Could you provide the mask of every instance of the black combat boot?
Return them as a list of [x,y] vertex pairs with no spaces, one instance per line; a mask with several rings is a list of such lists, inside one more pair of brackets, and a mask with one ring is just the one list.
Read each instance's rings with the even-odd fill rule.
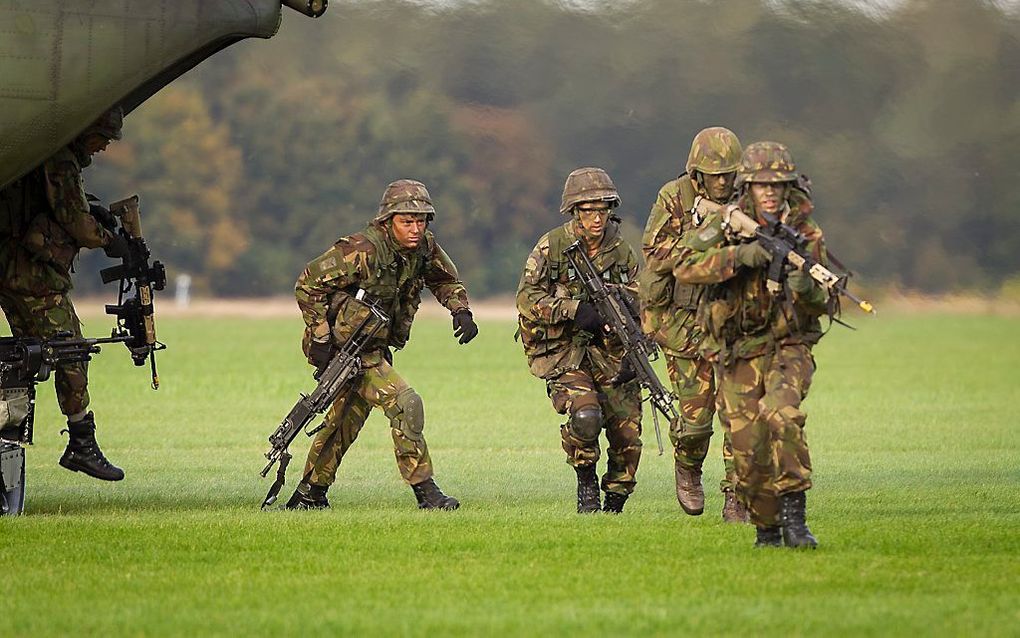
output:
[[62,466],[76,472],[82,472],[97,479],[109,481],[118,481],[124,478],[123,470],[115,466],[108,461],[100,449],[95,436],[95,424],[93,412],[88,412],[84,418],[76,422],[68,422],[68,427],[64,431],[69,433],[69,440],[66,448],[58,463]]
[[816,539],[811,533],[806,524],[806,493],[802,491],[784,494],[780,496],[780,509],[783,541],[786,546],[792,548],[816,548],[818,544]]
[[600,499],[600,491],[596,474],[596,470],[594,465],[588,465],[584,466],[576,466],[575,469],[577,476],[577,513],[584,514],[599,512],[601,508]]
[[628,498],[628,495],[614,492],[606,492],[603,511],[607,513],[619,514],[622,513],[625,504]]
[[305,510],[314,509],[325,509],[330,507],[326,494],[329,488],[328,486],[309,485],[301,482],[284,508],[289,509]]
[[756,527],[756,541],[754,545],[755,548],[772,547],[782,547],[783,542],[781,526],[767,526],[765,527]]
[[458,500],[444,494],[432,478],[430,478],[418,484],[411,486],[417,500],[419,509],[430,509],[455,510],[459,508],[460,504]]

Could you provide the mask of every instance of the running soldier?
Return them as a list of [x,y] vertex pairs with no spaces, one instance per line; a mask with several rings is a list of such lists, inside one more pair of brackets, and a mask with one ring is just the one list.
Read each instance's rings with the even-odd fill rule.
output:
[[[789,273],[778,295],[769,290],[766,283],[770,253],[756,241],[740,244],[725,231],[721,213],[712,213],[687,237],[675,272],[678,281],[690,284],[711,284],[699,307],[698,324],[705,334],[700,353],[716,366],[721,417],[731,426],[737,496],[747,507],[758,534],[755,546],[815,547],[818,543],[806,525],[806,492],[811,486],[811,460],[804,432],[806,414],[799,408],[808,391],[815,366],[811,350],[822,335],[820,317],[827,312],[827,292],[808,275],[798,270]],[[787,147],[776,142],[759,142],[745,148],[737,178],[738,206],[750,217],[764,223],[767,217],[777,218],[806,237],[808,249],[823,266],[828,262],[821,229],[812,219],[813,206]]]
[[381,408],[390,421],[396,459],[402,478],[410,485],[421,509],[458,509],[458,500],[443,493],[434,481],[432,461],[424,436],[425,417],[422,399],[393,368],[391,350],[406,346],[423,287],[427,287],[453,317],[454,336],[464,345],[479,333],[469,308],[467,293],[455,266],[428,228],[436,213],[429,193],[421,181],[397,180],[386,188],[377,215],[363,231],[339,239],[329,250],[309,263],[296,283],[296,297],[306,325],[302,346],[310,364],[319,369],[326,367],[339,343],[343,343],[354,328],[359,306],[351,299],[361,290],[390,317],[390,324],[380,329],[362,356],[363,372],[354,385],[334,403],[326,415],[324,428],[319,431],[309,450],[304,476],[286,507],[292,509],[329,508],[327,494],[345,454],[353,444],[373,407]]
[[[696,326],[695,314],[704,286],[679,283],[673,275],[680,252],[680,241],[702,221],[694,207],[696,198],[700,196],[721,204],[728,202],[733,195],[736,172],[740,165],[741,145],[736,135],[724,127],[711,127],[701,131],[694,137],[684,173],[661,188],[650,213],[643,237],[642,250],[647,261],[639,279],[643,329],[664,352],[671,381],[679,402],[681,419],[669,432],[674,448],[676,495],[681,508],[689,515],[701,515],[704,510],[704,490],[702,484],[702,466],[709,449],[716,398],[715,382],[711,363],[697,353],[702,337]],[[733,493],[733,457],[729,425],[721,419],[725,473],[720,486],[724,494],[723,519],[727,522],[740,523],[748,521],[747,511]]]
[[600,486],[605,493],[604,511],[620,514],[633,489],[641,452],[641,402],[639,385],[633,380],[620,384],[614,383],[622,370],[623,351],[618,339],[604,332],[604,324],[565,257],[564,250],[579,239],[597,269],[602,272],[608,283],[625,288],[636,301],[638,266],[634,251],[621,236],[618,219],[612,212],[622,201],[610,177],[600,168],[584,168],[573,171],[566,180],[560,208],[561,214],[571,215],[571,220],[543,236],[528,257],[518,289],[519,334],[533,374],[546,382],[547,392],[557,413],[569,416],[561,430],[562,446],[577,476],[577,513],[592,513],[601,510],[596,464],[600,457],[599,434],[605,428],[608,445],[608,465]]

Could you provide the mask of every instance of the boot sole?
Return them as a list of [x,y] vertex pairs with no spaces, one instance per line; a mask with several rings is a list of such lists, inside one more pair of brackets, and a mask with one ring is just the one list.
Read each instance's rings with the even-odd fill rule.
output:
[[57,462],[60,466],[73,472],[79,472],[96,479],[111,482],[115,482],[123,480],[124,476],[116,477],[110,477],[100,476],[90,472],[83,468],[68,464],[62,461]]
[[697,516],[702,515],[704,511],[704,507],[697,509],[690,509],[685,506],[680,502],[680,506],[684,512],[688,515],[693,516]]

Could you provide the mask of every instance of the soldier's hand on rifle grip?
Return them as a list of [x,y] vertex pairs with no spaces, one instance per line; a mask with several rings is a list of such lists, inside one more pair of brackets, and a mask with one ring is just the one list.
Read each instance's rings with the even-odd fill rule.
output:
[[474,322],[472,313],[468,309],[463,309],[453,315],[453,320],[454,336],[458,339],[458,343],[462,345],[468,343],[478,335],[478,325]]
[[324,342],[312,341],[309,347],[307,358],[310,363],[316,368],[316,374],[321,373],[328,365],[335,353],[336,349],[331,340]]
[[618,387],[622,386],[636,379],[637,378],[637,374],[630,363],[630,359],[624,359],[620,371],[613,380],[613,386]]
[[107,256],[114,259],[122,259],[129,256],[130,252],[130,246],[128,240],[120,234],[114,234],[109,243],[102,248]]
[[760,268],[771,262],[771,255],[768,250],[761,245],[757,240],[752,242],[741,244],[735,247],[734,251],[737,262],[745,266],[752,268]]
[[575,326],[579,329],[594,334],[599,334],[603,331],[604,321],[596,309],[594,305],[586,301],[581,301],[576,310],[574,321]]

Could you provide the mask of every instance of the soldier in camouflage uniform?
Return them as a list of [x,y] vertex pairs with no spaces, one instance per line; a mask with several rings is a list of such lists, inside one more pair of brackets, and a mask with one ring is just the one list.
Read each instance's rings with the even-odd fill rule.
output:
[[641,403],[639,386],[634,380],[617,385],[614,381],[621,371],[623,350],[619,340],[604,332],[604,324],[562,252],[577,240],[581,240],[596,268],[602,272],[608,283],[623,287],[636,297],[638,266],[635,254],[620,234],[619,221],[611,211],[621,203],[616,187],[602,168],[581,168],[571,173],[565,184],[560,212],[573,216],[571,220],[543,236],[529,256],[517,292],[520,334],[532,373],[546,382],[547,392],[557,413],[570,415],[561,429],[562,444],[568,462],[578,474],[577,509],[579,513],[599,512],[601,503],[595,466],[600,456],[599,435],[604,427],[608,443],[608,467],[602,478],[606,512],[620,513],[633,490],[641,452]]
[[460,502],[442,492],[434,481],[432,463],[423,432],[425,421],[422,399],[393,368],[390,348],[401,349],[406,345],[424,286],[452,313],[455,335],[463,345],[475,337],[478,331],[470,310],[466,289],[460,280],[455,266],[427,228],[436,213],[429,194],[422,182],[401,179],[387,186],[377,215],[363,231],[339,239],[327,252],[310,262],[296,283],[296,298],[306,324],[303,347],[310,363],[321,370],[329,362],[337,345],[345,342],[354,328],[359,306],[351,300],[362,289],[391,319],[376,335],[362,355],[363,372],[354,385],[334,403],[326,415],[324,428],[316,436],[309,451],[303,479],[288,504],[288,508],[328,508],[326,493],[335,478],[341,459],[354,442],[373,407],[380,407],[389,419],[397,464],[402,477],[412,488],[420,509],[457,509]]
[[[766,270],[771,254],[757,242],[739,243],[724,230],[722,213],[713,213],[685,238],[675,273],[679,282],[710,286],[699,307],[698,324],[705,334],[700,353],[716,366],[720,412],[731,428],[736,480],[735,493],[747,507],[757,531],[757,546],[815,547],[817,542],[805,524],[806,490],[811,487],[811,461],[804,433],[806,414],[799,408],[807,393],[815,367],[811,349],[822,335],[820,318],[827,310],[827,292],[802,271],[790,272],[777,295],[766,287]],[[740,193],[737,205],[750,216],[762,222],[770,215],[793,227],[807,239],[807,248],[821,264],[828,264],[822,231],[811,218],[813,205],[805,189],[800,188],[796,168],[787,147],[773,142],[755,143],[745,148],[736,182]]]
[[[72,265],[80,249],[102,247],[110,257],[124,257],[127,251],[126,240],[112,232],[113,218],[109,211],[89,204],[82,180],[82,169],[90,164],[92,155],[101,151],[113,140],[120,139],[123,114],[119,107],[104,114],[71,143],[28,174],[4,188],[0,193],[0,303],[15,336],[50,338],[63,331],[81,337],[80,323],[70,299]],[[121,480],[125,473],[105,458],[96,441],[94,415],[89,409],[87,363],[57,365],[55,372],[55,384],[58,403],[68,422],[69,442],[59,462],[63,467],[109,481]]]
[[[694,137],[684,174],[661,187],[644,231],[642,249],[647,261],[639,279],[643,329],[664,351],[669,375],[679,402],[681,418],[669,432],[674,448],[676,492],[679,505],[688,515],[700,515],[704,509],[704,492],[701,479],[703,462],[708,453],[716,398],[712,365],[697,353],[702,338],[696,327],[695,314],[704,287],[679,283],[673,275],[680,252],[680,241],[702,221],[694,208],[696,198],[700,196],[718,203],[727,203],[733,194],[736,172],[740,164],[741,146],[737,136],[725,127],[711,127],[701,131]],[[725,500],[722,515],[726,522],[748,522],[747,510],[735,497],[733,490],[733,456],[728,423],[721,421],[724,434],[723,457],[726,472],[721,484]]]

